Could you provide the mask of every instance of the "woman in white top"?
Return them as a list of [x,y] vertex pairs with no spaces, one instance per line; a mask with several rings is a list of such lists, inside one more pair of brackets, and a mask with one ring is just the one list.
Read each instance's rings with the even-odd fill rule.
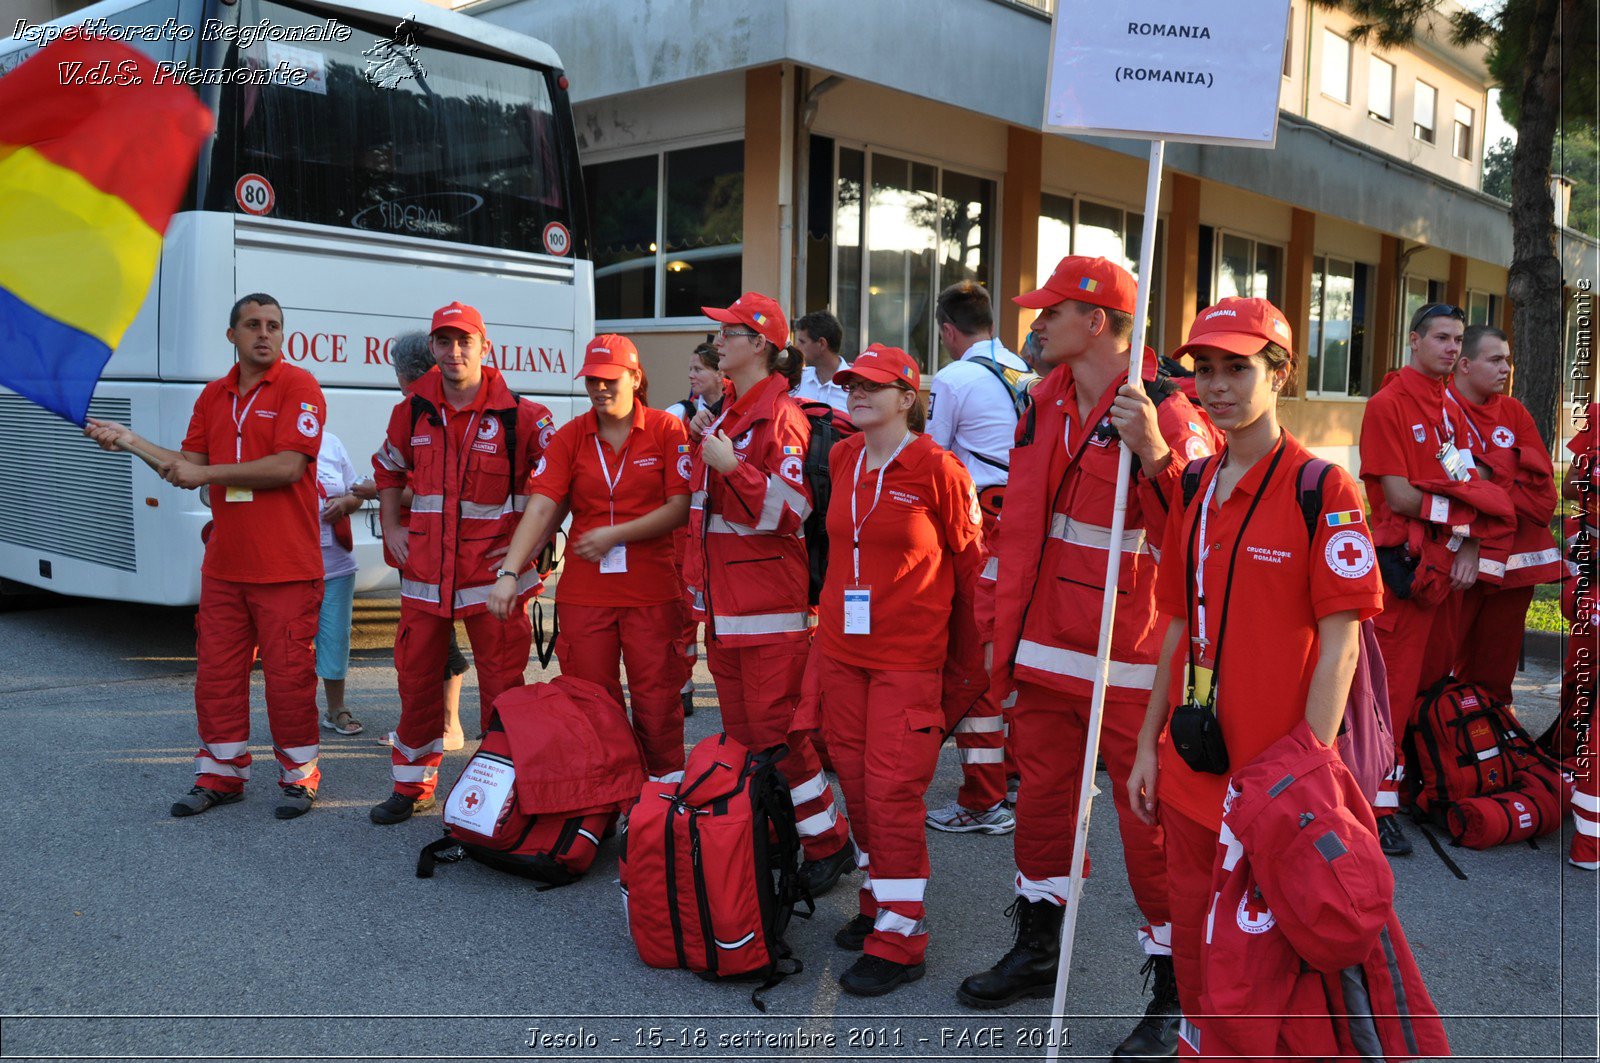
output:
[[345,735],[359,734],[365,727],[345,707],[345,679],[348,667],[354,581],[358,566],[352,552],[350,516],[376,493],[371,478],[357,473],[342,442],[332,432],[324,430],[317,460],[317,484],[321,507],[321,545],[324,567],[324,591],[315,643],[316,673],[324,682],[327,708],[320,722],[324,728]]

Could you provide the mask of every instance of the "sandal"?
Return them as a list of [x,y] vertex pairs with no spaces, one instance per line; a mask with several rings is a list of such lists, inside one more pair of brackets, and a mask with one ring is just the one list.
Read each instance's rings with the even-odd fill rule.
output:
[[320,721],[323,728],[347,736],[359,734],[364,731],[364,725],[346,709],[342,709],[332,716],[323,715]]

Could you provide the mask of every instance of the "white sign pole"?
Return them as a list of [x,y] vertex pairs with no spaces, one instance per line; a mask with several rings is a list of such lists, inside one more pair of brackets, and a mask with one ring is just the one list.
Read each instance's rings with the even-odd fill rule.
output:
[[[1067,900],[1062,926],[1057,973],[1051,1011],[1051,1031],[1047,1039],[1046,1060],[1055,1063],[1058,1057],[1065,1002],[1083,886],[1088,833],[1109,668],[1122,552],[1118,547],[1124,533],[1133,456],[1125,440],[1119,443],[1120,455],[1100,623],[1097,668],[1092,689],[1078,799],[1079,814],[1076,825]],[[1127,380],[1133,387],[1141,386],[1143,363],[1165,141],[1151,140],[1135,310]]]

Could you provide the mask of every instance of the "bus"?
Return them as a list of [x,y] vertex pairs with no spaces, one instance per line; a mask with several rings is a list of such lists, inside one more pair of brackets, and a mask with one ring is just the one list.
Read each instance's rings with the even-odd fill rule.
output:
[[[388,354],[394,336],[428,327],[433,310],[457,299],[480,309],[491,344],[484,362],[502,369],[511,387],[567,419],[582,388],[572,375],[594,328],[594,282],[575,130],[561,61],[547,44],[466,16],[407,0],[107,0],[0,42],[0,77],[71,25],[128,43],[194,88],[217,119],[183,203],[168,227],[156,279],[98,386],[89,415],[119,421],[166,447],[180,444],[201,386],[229,370],[235,355],[225,338],[228,309],[239,295],[265,291],[281,301],[285,322],[284,358],[316,375],[327,397],[328,425],[364,470],[400,397]],[[199,492],[176,492],[136,457],[102,451],[54,415],[0,388],[0,581],[92,598],[172,605],[196,604],[208,507]],[[391,585],[373,504],[354,521],[359,590]]]

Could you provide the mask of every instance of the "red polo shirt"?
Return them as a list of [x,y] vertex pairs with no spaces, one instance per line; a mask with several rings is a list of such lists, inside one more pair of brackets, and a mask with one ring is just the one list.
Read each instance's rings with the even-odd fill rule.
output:
[[[829,544],[828,573],[819,604],[818,643],[829,657],[861,668],[896,670],[939,669],[947,657],[951,610],[961,566],[971,568],[965,577],[973,581],[981,564],[981,514],[970,476],[956,457],[938,447],[928,435],[918,435],[884,470],[882,490],[874,508],[879,473],[864,469],[858,482],[855,471],[866,442],[860,433],[836,444],[829,455],[833,490],[827,517]],[[844,633],[844,588],[858,584],[871,587],[870,634]],[[861,524],[859,581],[853,567],[853,521]]]
[[[671,497],[689,494],[690,459],[687,434],[681,421],[671,413],[646,407],[636,400],[629,439],[619,453],[598,437],[598,417],[592,409],[557,429],[535,469],[529,492],[572,505],[571,542],[579,541],[590,529],[632,521],[657,510]],[[671,532],[658,537],[626,543],[626,572],[601,574],[599,564],[583,559],[569,547],[564,554],[564,571],[557,587],[557,602],[597,606],[653,605],[678,600],[683,593],[675,565]]]
[[204,454],[212,467],[249,462],[284,452],[301,453],[310,459],[300,479],[284,487],[244,491],[212,485],[209,492],[214,525],[201,570],[207,576],[243,583],[272,583],[323,578],[318,501],[316,486],[316,461],[327,411],[323,395],[313,375],[279,359],[247,394],[239,393],[239,368],[236,364],[223,378],[208,383],[197,400],[181,450]]
[[[1220,508],[1213,499],[1206,521],[1204,581],[1207,637],[1216,642],[1232,557],[1234,568],[1216,706],[1232,767],[1241,768],[1290,731],[1303,716],[1318,656],[1317,621],[1336,612],[1354,611],[1361,620],[1381,612],[1383,597],[1376,555],[1354,480],[1340,467],[1332,467],[1323,483],[1323,506],[1310,543],[1298,496],[1298,469],[1314,456],[1285,431],[1281,443],[1285,450],[1239,542],[1239,532],[1273,457],[1270,453],[1249,469]],[[1187,616],[1186,584],[1194,567],[1187,561],[1191,533],[1222,460],[1212,459],[1189,507],[1170,509],[1156,585],[1156,607],[1169,618]],[[1212,829],[1219,829],[1228,777],[1193,772],[1168,742],[1162,742],[1157,799]],[[1181,643],[1175,670],[1174,698],[1181,698],[1187,681],[1188,645]]]
[[1417,519],[1402,517],[1392,512],[1381,486],[1381,476],[1396,475],[1410,482],[1444,479],[1447,474],[1438,456],[1442,445],[1467,446],[1468,434],[1446,416],[1445,380],[1431,378],[1408,365],[1394,373],[1367,403],[1362,422],[1359,441],[1360,473],[1371,508],[1372,521],[1380,542],[1388,546],[1404,540],[1405,521]]

